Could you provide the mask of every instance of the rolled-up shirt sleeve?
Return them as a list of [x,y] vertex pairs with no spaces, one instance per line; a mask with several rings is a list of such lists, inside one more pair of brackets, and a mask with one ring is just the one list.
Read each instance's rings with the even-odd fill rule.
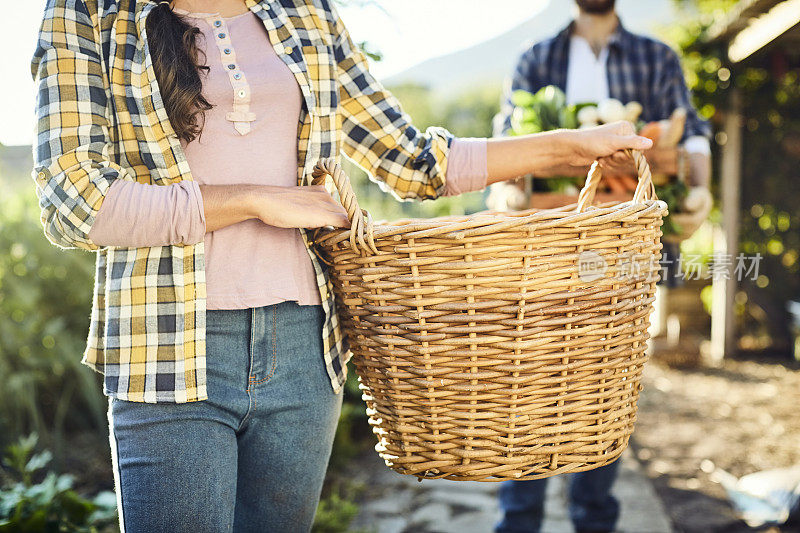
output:
[[116,180],[111,185],[89,234],[93,242],[100,246],[131,247],[145,247],[184,244],[193,244],[203,241],[206,230],[206,224],[202,196],[197,182],[193,180],[186,180],[166,186],[141,183],[128,180]]
[[488,177],[487,156],[487,140],[483,138],[454,138],[450,150],[449,162],[446,171],[446,178],[442,196],[453,196],[468,192],[485,189]]

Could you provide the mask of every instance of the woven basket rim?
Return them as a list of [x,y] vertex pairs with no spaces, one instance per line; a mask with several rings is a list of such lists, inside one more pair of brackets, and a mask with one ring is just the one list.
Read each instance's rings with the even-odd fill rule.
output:
[[[635,222],[641,217],[659,217],[667,214],[667,204],[663,200],[650,199],[639,202],[610,202],[590,207],[582,212],[577,212],[577,204],[573,203],[562,207],[546,209],[532,209],[511,212],[486,210],[469,215],[462,215],[427,218],[410,218],[375,222],[373,228],[374,238],[413,239],[432,237],[439,239],[460,241],[465,238],[481,235],[494,234],[505,231],[523,231],[530,233],[547,229],[588,227],[615,222]],[[317,244],[330,246],[349,239],[351,230],[342,228],[326,229],[319,230],[315,240]]]

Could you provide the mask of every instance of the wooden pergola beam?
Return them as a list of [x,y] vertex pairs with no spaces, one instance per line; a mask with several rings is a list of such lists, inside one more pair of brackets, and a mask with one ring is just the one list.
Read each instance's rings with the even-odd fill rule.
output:
[[[740,220],[742,141],[742,98],[739,89],[733,88],[731,92],[723,129],[726,139],[722,149],[722,155],[720,165],[720,180],[722,215],[722,227],[715,230],[714,247],[714,254],[721,254],[734,260],[738,253]],[[733,353],[736,348],[736,334],[734,318],[734,304],[738,283],[733,271],[729,277],[717,276],[712,280],[712,311],[710,363],[719,364],[727,354]]]

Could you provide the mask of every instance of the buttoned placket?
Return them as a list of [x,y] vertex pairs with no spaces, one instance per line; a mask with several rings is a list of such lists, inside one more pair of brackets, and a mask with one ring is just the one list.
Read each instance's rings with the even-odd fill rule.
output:
[[251,95],[251,89],[246,77],[240,65],[237,61],[235,49],[232,43],[230,33],[225,21],[218,13],[204,19],[214,30],[214,41],[219,51],[221,63],[228,74],[233,93],[232,112],[226,113],[226,119],[233,122],[234,127],[241,135],[245,135],[251,131],[251,123],[256,120],[256,114],[250,111]]

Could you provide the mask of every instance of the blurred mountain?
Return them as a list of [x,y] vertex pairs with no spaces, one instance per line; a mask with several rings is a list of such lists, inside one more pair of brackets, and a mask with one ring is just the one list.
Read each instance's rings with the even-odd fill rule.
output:
[[[532,43],[554,35],[570,22],[575,4],[570,0],[551,0],[548,6],[535,16],[523,21],[508,31],[494,38],[462,50],[427,60],[384,80],[387,87],[407,83],[420,84],[431,89],[440,96],[457,93],[472,86],[481,85],[500,84],[512,71],[521,52]],[[618,0],[617,4],[621,19],[626,28],[633,32],[653,35],[657,25],[667,25],[676,18],[671,0]]]
[[27,145],[6,146],[0,143],[0,186],[10,185],[13,186],[20,186],[26,184],[30,178],[30,174],[33,164],[31,146]]

